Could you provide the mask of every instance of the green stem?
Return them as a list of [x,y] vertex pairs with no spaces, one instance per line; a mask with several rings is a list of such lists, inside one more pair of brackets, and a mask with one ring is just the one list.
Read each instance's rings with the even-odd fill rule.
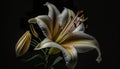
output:
[[39,38],[38,37],[39,41],[43,41]]
[[40,43],[34,39],[31,40],[35,42],[36,43]]
[[48,67],[48,61],[49,57],[48,50],[46,47],[45,52],[45,69],[49,68]]
[[39,44],[33,41],[31,41],[32,44],[36,45]]
[[35,47],[37,46],[31,43],[31,46]]

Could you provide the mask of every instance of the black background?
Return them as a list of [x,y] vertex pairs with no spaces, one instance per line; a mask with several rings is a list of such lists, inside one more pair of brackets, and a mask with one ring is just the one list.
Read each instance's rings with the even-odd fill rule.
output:
[[[118,57],[116,48],[117,46],[117,37],[118,33],[117,32],[116,23],[113,23],[105,22],[104,5],[104,1],[100,0],[101,1],[93,0],[4,0],[2,8],[4,13],[3,18],[4,18],[1,24],[2,27],[4,25],[2,32],[3,32],[3,40],[1,41],[4,41],[2,47],[3,45],[3,49],[2,51],[3,57],[6,57],[5,62],[3,59],[2,65],[3,63],[3,67],[7,67],[6,69],[10,68],[15,69],[36,69],[32,66],[27,64],[25,64],[18,59],[16,58],[15,51],[15,45],[17,41],[20,37],[27,29],[27,20],[32,17],[42,14],[47,14],[47,7],[43,6],[47,1],[52,3],[56,5],[61,12],[63,9],[63,7],[66,7],[71,9],[76,12],[80,9],[80,10],[84,10],[86,16],[89,18],[85,23],[88,24],[88,29],[86,29],[86,32],[89,34],[93,35],[98,41],[100,45],[103,61],[99,64],[98,65],[95,61],[96,56],[97,56],[95,51],[92,51],[88,53],[79,55],[78,59],[78,63],[76,67],[76,69],[102,69],[107,67],[107,68],[111,67],[115,68],[117,66],[118,62]],[[60,69],[65,67],[58,66]],[[94,55],[95,53],[95,57]],[[6,52],[8,53],[5,53]]]

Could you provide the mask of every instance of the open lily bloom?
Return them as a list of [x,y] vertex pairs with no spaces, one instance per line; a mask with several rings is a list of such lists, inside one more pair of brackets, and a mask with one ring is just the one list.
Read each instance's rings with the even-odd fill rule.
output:
[[98,56],[96,60],[98,62],[102,61],[101,60],[101,55],[98,45],[99,47],[99,45],[95,38],[83,32],[85,31],[84,25],[83,23],[86,19],[85,20],[83,15],[82,14],[79,18],[78,15],[83,12],[81,11],[79,11],[75,16],[75,13],[71,10],[67,8],[64,8],[64,9],[61,14],[58,9],[52,4],[47,2],[45,5],[47,6],[49,10],[48,15],[40,15],[34,18],[29,19],[28,23],[37,23],[41,29],[46,38],[37,45],[34,50],[39,50],[45,48],[51,48],[49,52],[49,54],[55,54],[61,51],[63,54],[66,64],[68,68],[73,69],[75,66],[77,62],[77,53],[82,53],[87,52],[93,49],[96,49],[98,53]]

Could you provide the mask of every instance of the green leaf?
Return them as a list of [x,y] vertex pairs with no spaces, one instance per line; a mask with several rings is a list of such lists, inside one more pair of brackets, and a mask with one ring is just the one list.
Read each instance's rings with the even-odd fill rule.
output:
[[35,67],[37,67],[45,64],[43,63],[38,63],[40,64],[36,64]]
[[54,69],[52,66],[51,69]]
[[34,59],[40,55],[38,54],[36,55],[35,55],[26,60],[26,62],[30,61]]
[[56,58],[52,65],[52,66],[56,64],[62,60],[63,58],[60,56]]

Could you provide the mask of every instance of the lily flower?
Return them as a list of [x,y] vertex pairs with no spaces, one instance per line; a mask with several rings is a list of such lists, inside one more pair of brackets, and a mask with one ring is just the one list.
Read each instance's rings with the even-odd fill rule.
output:
[[15,47],[16,51],[16,55],[18,56],[21,56],[25,54],[28,50],[30,45],[31,39],[31,35],[29,31],[26,31],[18,41],[16,44],[16,49]]
[[56,6],[48,2],[44,5],[47,6],[49,10],[48,15],[40,15],[36,17],[32,18],[27,21],[30,23],[37,23],[38,25],[41,29],[46,38],[37,45],[34,49],[35,50],[39,50],[45,48],[51,48],[49,52],[49,54],[54,53],[52,54],[56,54],[61,51],[63,54],[66,64],[67,67],[71,69],[74,69],[77,62],[77,53],[82,53],[87,52],[91,50],[96,49],[97,53],[98,51],[98,56],[96,60],[98,62],[102,61],[101,60],[101,54],[99,49],[99,45],[96,39],[93,37],[89,35],[84,32],[85,30],[84,24],[83,23],[86,19],[82,14],[79,18],[78,16],[83,12],[81,11],[79,11],[75,16],[75,13],[71,10],[67,8],[64,8],[64,9],[61,14],[58,9],[57,10]]

